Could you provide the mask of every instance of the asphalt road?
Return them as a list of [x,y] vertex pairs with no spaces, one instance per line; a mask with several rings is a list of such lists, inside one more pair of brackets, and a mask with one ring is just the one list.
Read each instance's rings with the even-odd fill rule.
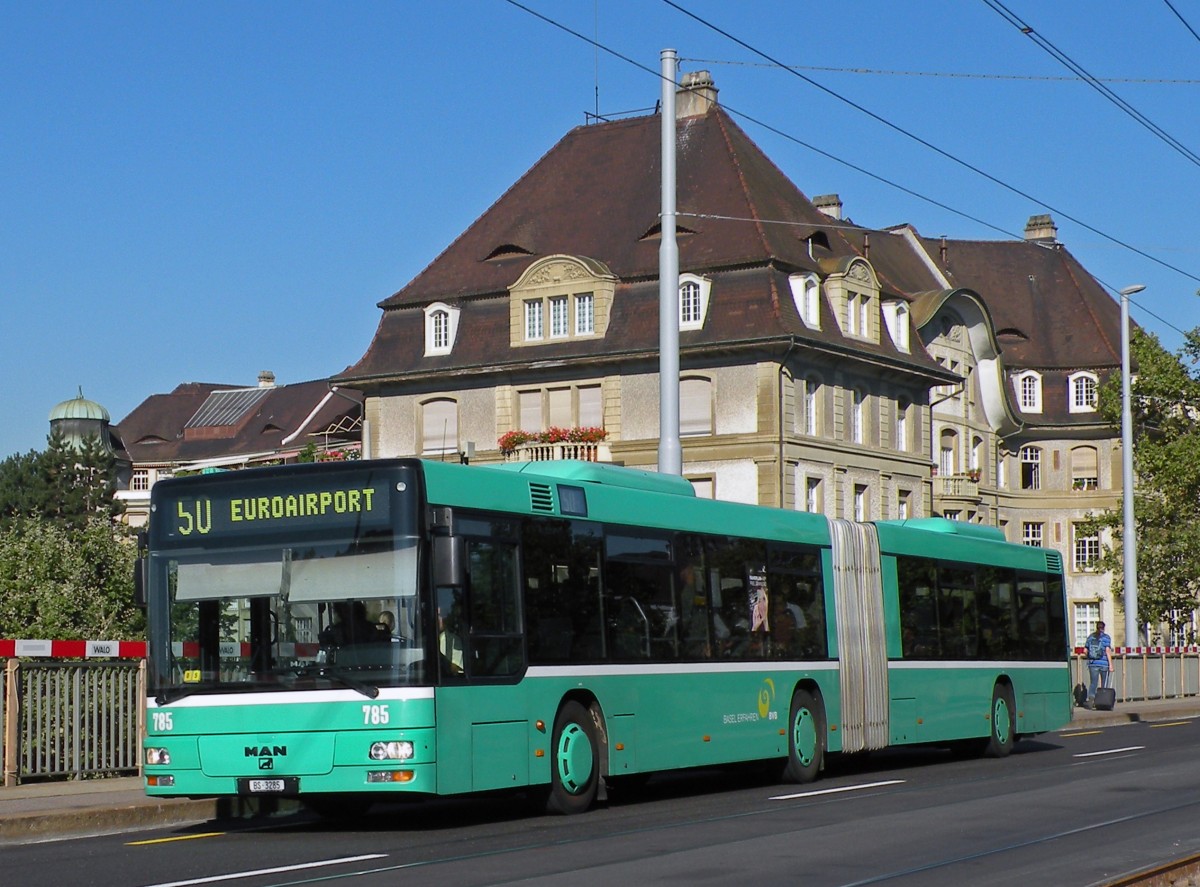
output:
[[779,785],[752,768],[657,776],[640,792],[612,796],[608,804],[580,817],[531,816],[513,796],[383,806],[352,822],[328,823],[303,814],[250,823],[225,822],[4,848],[0,861],[3,883],[26,886],[231,884],[237,887],[313,884],[380,885],[629,884],[947,885],[1091,885],[1200,850],[1200,767],[1195,766],[1200,720],[1184,720],[1069,731],[1020,743],[1007,760],[960,759],[940,750],[893,750],[834,761],[822,779],[810,786]]

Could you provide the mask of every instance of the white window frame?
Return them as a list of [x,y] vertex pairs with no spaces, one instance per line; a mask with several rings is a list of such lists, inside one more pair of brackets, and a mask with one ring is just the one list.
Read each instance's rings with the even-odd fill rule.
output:
[[[689,273],[679,275],[678,303],[679,307],[679,330],[697,330],[702,328],[706,320],[711,290],[711,281],[701,276]],[[694,310],[690,311],[685,319],[684,310],[685,306],[684,295],[685,287],[693,295],[689,298]]]
[[146,492],[150,490],[151,484],[151,477],[150,470],[146,468],[135,468],[132,472],[129,490],[135,492]]
[[[458,403],[455,399],[447,397],[433,397],[420,403],[421,435],[421,454],[438,454],[455,453],[459,452],[458,439],[459,418],[458,413]],[[442,427],[430,427],[430,420],[436,418],[429,415],[436,409],[444,409],[448,405],[451,415],[443,418]]]
[[456,340],[460,310],[441,302],[436,302],[425,307],[425,356],[433,356],[451,354]]
[[1098,394],[1099,380],[1096,374],[1088,372],[1078,372],[1068,376],[1068,407],[1070,413],[1091,413],[1096,411]]
[[911,353],[911,340],[909,316],[910,310],[906,302],[890,300],[882,304],[884,320],[893,343],[898,350],[904,353]]
[[699,376],[688,376],[680,378],[680,436],[685,437],[711,435],[715,433],[715,421],[713,413],[713,403],[715,392],[715,387],[712,379]]
[[865,423],[865,406],[867,396],[863,390],[858,388],[851,388],[850,432],[849,436],[852,443],[863,444],[866,438]]
[[908,414],[911,407],[910,401],[906,398],[899,398],[895,401],[896,419],[895,423],[896,431],[896,439],[894,443],[895,449],[902,452],[906,452],[910,449],[909,434],[909,418]]
[[816,274],[810,273],[791,274],[788,281],[794,303],[798,314],[803,323],[811,329],[820,330],[820,282]]
[[574,294],[575,317],[574,330],[576,336],[595,335],[595,297],[593,292]]
[[[1021,466],[1021,477],[1020,482],[1022,490],[1042,490],[1041,466],[1042,460],[1042,449],[1032,445],[1023,445],[1018,453]],[[1033,467],[1028,470],[1029,484],[1026,483],[1027,476],[1026,465]]]
[[540,341],[544,339],[544,304],[542,299],[532,299],[524,301],[524,329],[526,341]]
[[1098,532],[1088,535],[1082,535],[1078,524],[1072,524],[1072,567],[1074,572],[1085,573],[1091,573],[1096,571],[1096,566],[1101,554],[1100,538]]
[[821,432],[821,413],[822,383],[816,378],[808,377],[804,381],[805,434],[812,436],[818,436]]
[[853,505],[854,511],[854,520],[860,522],[866,522],[869,518],[869,487],[864,484],[855,484],[853,490],[854,501]]
[[1018,408],[1024,413],[1042,413],[1042,375],[1034,371],[1027,371],[1014,376],[1014,384]]
[[1044,533],[1045,525],[1041,522],[1022,522],[1022,544],[1032,547],[1044,547]]
[[1074,647],[1083,647],[1087,638],[1095,629],[1100,619],[1100,603],[1096,601],[1073,602],[1073,617]]
[[567,295],[549,296],[550,332],[550,338],[567,338],[570,333],[570,304]]

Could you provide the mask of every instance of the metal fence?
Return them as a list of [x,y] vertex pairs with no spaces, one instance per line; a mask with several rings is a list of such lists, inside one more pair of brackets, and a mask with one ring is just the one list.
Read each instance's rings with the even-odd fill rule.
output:
[[144,662],[49,662],[9,659],[5,665],[2,695],[4,785],[9,786],[32,780],[128,775],[139,773],[140,743],[143,727],[145,673]]
[[[1192,648],[1188,651],[1143,648],[1126,652],[1114,653],[1112,683],[1119,701],[1158,700],[1200,695],[1200,649]],[[1073,669],[1074,682],[1088,685],[1089,679],[1086,656],[1078,655],[1074,658]]]

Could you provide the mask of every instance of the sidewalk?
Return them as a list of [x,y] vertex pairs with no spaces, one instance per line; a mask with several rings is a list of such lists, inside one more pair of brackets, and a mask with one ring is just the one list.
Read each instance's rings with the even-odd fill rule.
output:
[[[229,801],[149,798],[144,793],[141,777],[129,777],[80,781],[47,782],[11,787],[0,787],[0,846],[57,839],[204,822],[236,815]],[[1200,696],[1175,699],[1119,703],[1113,712],[1074,709],[1072,722],[1060,732],[1107,727],[1143,721],[1160,721],[1200,717]]]

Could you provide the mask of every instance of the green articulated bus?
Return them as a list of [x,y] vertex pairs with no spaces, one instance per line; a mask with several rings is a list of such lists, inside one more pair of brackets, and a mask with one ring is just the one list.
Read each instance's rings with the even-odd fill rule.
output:
[[1006,755],[1019,737],[1059,728],[1071,718],[1062,558],[1054,551],[1006,543],[997,529],[937,519],[857,523],[818,515],[697,498],[684,478],[600,464],[569,461],[472,466],[408,459],[284,466],[165,480],[153,487],[148,545],[139,562],[139,595],[147,604],[150,642],[144,778],[155,796],[271,796],[299,798],[320,812],[362,810],[374,800],[522,789],[561,814],[585,811],[610,786],[665,770],[777,759],[784,778],[802,783],[816,779],[828,755],[917,743],[955,744],[994,756]]

